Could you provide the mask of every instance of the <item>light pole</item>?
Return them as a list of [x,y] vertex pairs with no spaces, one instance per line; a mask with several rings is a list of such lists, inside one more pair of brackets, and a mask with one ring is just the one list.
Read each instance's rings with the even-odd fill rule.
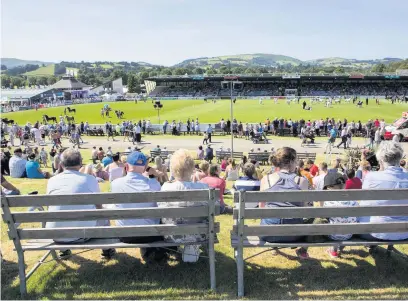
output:
[[231,136],[231,158],[233,158],[234,142],[234,136],[232,128],[233,122],[233,93],[234,85],[241,84],[243,83],[236,80],[238,78],[234,77],[229,81],[223,81],[222,84],[230,85],[230,110],[231,126],[230,130]]
[[154,105],[154,108],[157,110],[158,114],[158,120],[160,126],[160,112],[159,114],[160,110],[164,107],[163,106],[160,101],[156,101]]

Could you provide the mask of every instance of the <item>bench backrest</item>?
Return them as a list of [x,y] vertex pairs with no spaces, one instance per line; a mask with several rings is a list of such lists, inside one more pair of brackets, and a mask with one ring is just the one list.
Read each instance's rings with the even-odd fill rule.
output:
[[[239,204],[238,208],[234,209],[234,227],[232,233],[240,239],[249,236],[277,236],[298,235],[302,236],[313,235],[347,234],[349,233],[358,234],[375,233],[398,232],[408,232],[408,221],[383,223],[326,224],[307,224],[245,225],[245,220],[249,219],[272,218],[298,218],[337,217],[346,216],[350,217],[371,216],[408,216],[408,189],[395,189],[393,190],[341,190],[319,191],[290,191],[268,192],[247,192],[239,191],[234,194],[234,202]],[[330,201],[353,200],[361,201],[360,206],[356,207],[301,207],[245,208],[245,203],[272,202],[313,202],[318,200]],[[398,205],[376,206],[365,206],[364,202],[371,200],[388,200],[405,201]]]
[[[231,152],[225,151],[216,151],[216,157],[222,159],[225,157],[231,158]],[[234,159],[238,159],[242,158],[243,154],[243,152],[233,152],[232,155]]]
[[257,153],[248,153],[248,158],[249,160],[253,159],[257,160],[264,159],[268,160],[270,155],[272,154],[269,152],[259,152]]
[[316,160],[316,153],[297,153],[297,158],[300,160],[305,160],[309,159]]
[[[107,193],[60,195],[44,195],[10,196],[2,197],[3,220],[9,225],[9,237],[14,240],[15,246],[19,248],[20,240],[31,239],[92,238],[110,238],[140,236],[151,236],[218,233],[219,225],[214,222],[214,216],[219,213],[219,206],[214,201],[218,199],[219,191],[211,189],[207,190],[172,191],[162,192],[120,193]],[[94,227],[33,228],[31,227],[25,228],[16,227],[15,223],[43,223],[57,221],[79,221],[102,220],[113,220],[143,218],[162,218],[164,217],[187,217],[208,218],[208,223],[185,224],[175,225],[162,224],[120,227],[116,226]],[[197,206],[183,207],[163,207],[124,209],[113,208],[109,209],[71,210],[33,212],[12,211],[15,207],[70,205],[103,205],[123,203],[145,203],[147,202],[200,202]]]

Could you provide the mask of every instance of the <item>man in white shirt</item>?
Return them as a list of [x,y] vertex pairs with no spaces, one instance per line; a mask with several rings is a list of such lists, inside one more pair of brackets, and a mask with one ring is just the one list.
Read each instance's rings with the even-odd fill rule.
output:
[[9,163],[10,176],[13,178],[21,178],[26,177],[26,171],[25,169],[27,161],[22,156],[22,152],[21,148],[18,148],[14,150],[14,155],[10,158]]
[[343,144],[344,144],[344,149],[348,148],[347,147],[347,128],[345,127],[344,126],[341,132],[341,143],[337,145],[337,149],[338,148]]
[[135,143],[135,141],[138,145],[141,141],[141,128],[138,123],[136,123],[133,129],[134,133],[133,142],[134,145]]
[[[82,159],[81,154],[78,149],[69,148],[62,153],[61,160],[64,170],[65,171],[53,177],[48,181],[47,190],[47,194],[52,195],[64,195],[90,193],[99,193],[100,191],[98,183],[95,177],[90,175],[78,172],[82,164]],[[104,226],[109,225],[109,221],[94,221],[72,221],[50,222],[46,223],[46,228],[75,227],[87,227]],[[48,211],[71,210],[101,209],[101,205],[57,205],[48,207]],[[89,240],[91,238],[64,238],[53,240],[57,243],[62,243],[66,244],[79,243]],[[115,249],[107,249],[102,251],[102,256],[106,259],[110,259],[115,253]],[[71,250],[62,250],[60,254],[61,257],[65,257],[71,254]]]
[[[155,179],[149,178],[143,175],[146,169],[148,162],[147,158],[142,152],[134,151],[128,155],[126,164],[127,170],[127,174],[125,177],[117,178],[111,182],[111,192],[116,193],[132,193],[154,191],[160,191],[161,187],[159,182]],[[126,226],[147,225],[160,224],[160,218],[140,218],[138,219],[134,219],[116,220],[116,226]],[[144,237],[120,237],[121,242],[128,243],[147,243],[164,240],[163,236],[146,236]],[[138,208],[150,208],[157,207],[157,202],[147,202],[145,203],[124,203],[116,204],[117,207],[125,209]],[[141,250],[142,256],[146,257],[153,253],[155,254],[155,259],[158,260],[162,259],[165,254],[162,249],[156,248],[148,248],[144,250]]]

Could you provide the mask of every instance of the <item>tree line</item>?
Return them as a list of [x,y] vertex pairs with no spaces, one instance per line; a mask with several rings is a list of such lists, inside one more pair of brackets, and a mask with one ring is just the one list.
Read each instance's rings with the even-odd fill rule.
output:
[[54,75],[28,76],[17,72],[23,72],[31,71],[34,67],[38,68],[38,65],[29,65],[17,67],[11,69],[3,68],[1,78],[2,86],[8,88],[38,85],[51,85],[61,78],[61,75],[65,74],[68,68],[73,68],[77,69],[76,77],[80,81],[86,84],[96,86],[121,77],[124,85],[127,85],[130,93],[138,93],[142,90],[140,86],[146,78],[162,75],[192,75],[196,74],[201,75],[205,74],[209,75],[224,74],[259,74],[279,72],[298,73],[333,73],[358,72],[367,73],[367,71],[378,72],[394,72],[398,69],[408,69],[408,60],[402,61],[375,65],[370,69],[364,68],[327,66],[305,65],[300,64],[296,66],[290,64],[280,65],[273,67],[264,67],[252,66],[246,67],[235,65],[228,65],[218,64],[211,67],[200,67],[189,65],[182,67],[168,67],[145,64],[146,63],[124,62],[113,63],[111,62],[97,62],[93,63],[85,62],[62,62],[55,65]]

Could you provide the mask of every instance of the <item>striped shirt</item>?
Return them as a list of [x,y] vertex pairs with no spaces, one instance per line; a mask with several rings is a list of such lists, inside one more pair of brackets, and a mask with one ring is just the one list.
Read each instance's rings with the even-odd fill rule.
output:
[[[260,181],[255,179],[244,176],[245,177],[240,177],[234,184],[234,189],[237,190],[242,190],[247,192],[250,191],[260,191]],[[246,203],[246,208],[254,208],[258,206],[258,203]]]

